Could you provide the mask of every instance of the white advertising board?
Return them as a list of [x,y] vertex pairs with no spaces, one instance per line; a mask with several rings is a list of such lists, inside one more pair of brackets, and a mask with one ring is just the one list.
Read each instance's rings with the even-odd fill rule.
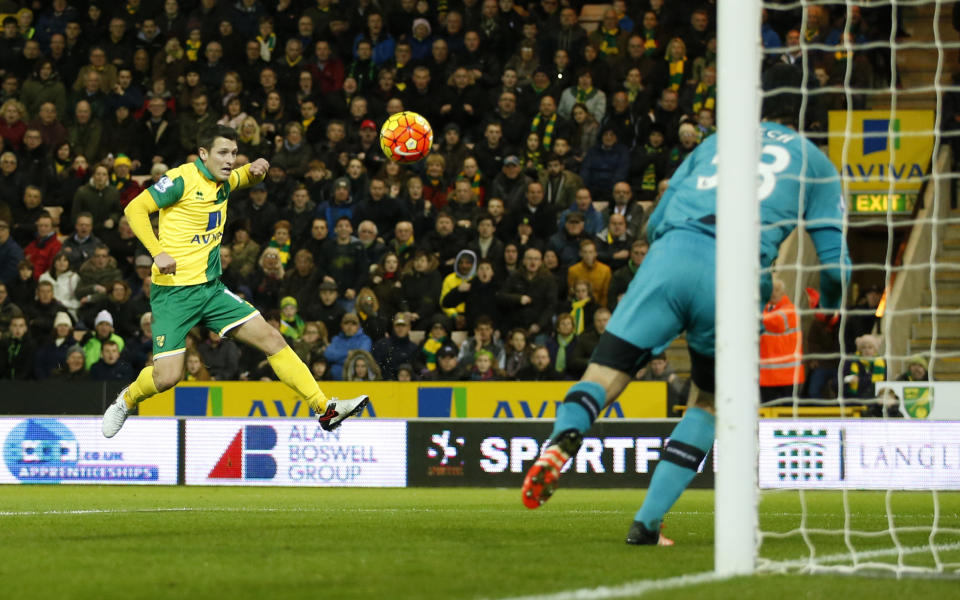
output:
[[315,421],[283,419],[188,419],[186,423],[185,484],[191,485],[337,486],[354,487],[405,487],[407,474],[407,424],[401,420],[351,420],[332,432],[324,431]]
[[0,469],[0,483],[139,484],[162,484],[173,485],[177,483],[178,449],[177,419],[131,418],[114,438],[108,439],[101,434],[101,418],[0,417],[0,438],[3,444],[3,465]]
[[762,420],[759,425],[759,480],[760,488],[941,490],[960,490],[960,422],[915,421],[900,419],[856,420]]

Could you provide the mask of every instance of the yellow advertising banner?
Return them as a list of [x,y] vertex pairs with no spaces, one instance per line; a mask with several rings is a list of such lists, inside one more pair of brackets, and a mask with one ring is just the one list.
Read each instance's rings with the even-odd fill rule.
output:
[[851,213],[887,212],[888,207],[894,212],[910,212],[932,158],[935,131],[933,111],[925,110],[862,110],[858,111],[829,111],[829,157],[844,179],[851,195]]
[[[324,393],[329,397],[352,397],[367,393],[372,399],[362,417],[399,418],[475,418],[492,419],[555,418],[558,407],[573,382],[460,382],[438,383],[396,382],[321,382]],[[299,417],[310,417],[309,407],[296,393],[281,382],[185,382],[140,404],[140,416]],[[603,411],[600,417],[613,419],[666,418],[666,384],[662,382],[631,382],[618,400]]]

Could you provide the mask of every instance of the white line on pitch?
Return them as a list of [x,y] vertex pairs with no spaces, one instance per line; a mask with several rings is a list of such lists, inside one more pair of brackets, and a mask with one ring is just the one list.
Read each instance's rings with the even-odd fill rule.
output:
[[662,579],[633,581],[616,586],[602,586],[594,588],[584,588],[559,592],[551,594],[528,596],[509,598],[502,600],[602,600],[627,597],[634,597],[651,592],[667,590],[720,581],[727,578],[712,572],[705,572]]
[[[656,580],[639,580],[610,587],[606,586],[570,590],[549,594],[506,598],[501,600],[602,600],[626,597],[635,597],[651,592],[667,590],[720,581],[727,578],[712,572],[706,572]],[[804,559],[778,562],[770,561],[770,566],[780,569],[798,568],[810,565],[825,565],[851,559],[850,553],[838,553],[808,560]],[[900,549],[894,548],[857,552],[857,558],[863,560],[885,557],[918,554],[932,551],[930,546],[911,546]],[[960,543],[935,545],[940,552],[960,549]]]
[[[361,512],[409,512],[454,513],[466,512],[477,513],[501,513],[501,510],[469,508],[428,508],[418,507],[396,508],[356,508],[348,509],[326,508],[293,507],[287,508],[267,507],[148,507],[143,508],[55,510],[39,511],[0,511],[0,517],[62,515],[83,515],[139,513],[190,512],[304,512],[334,512],[338,511]],[[623,510],[583,509],[563,509],[564,514],[627,514]],[[694,516],[713,515],[713,511],[675,511],[670,514],[678,516]],[[804,513],[779,512],[777,513],[762,513],[767,517],[773,516],[784,517],[801,517]],[[806,517],[817,516],[833,516],[828,514],[819,515],[807,513]]]

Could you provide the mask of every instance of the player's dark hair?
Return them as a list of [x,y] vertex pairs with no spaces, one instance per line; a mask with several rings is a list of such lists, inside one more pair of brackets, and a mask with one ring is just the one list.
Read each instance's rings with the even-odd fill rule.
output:
[[235,129],[224,125],[219,125],[201,133],[198,139],[198,148],[203,148],[209,151],[217,138],[224,138],[236,142],[237,140],[237,133]]

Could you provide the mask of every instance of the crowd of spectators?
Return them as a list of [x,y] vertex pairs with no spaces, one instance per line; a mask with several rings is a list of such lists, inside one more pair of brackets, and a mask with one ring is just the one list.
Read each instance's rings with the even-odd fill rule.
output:
[[[168,169],[196,158],[197,138],[218,123],[237,129],[241,162],[263,157],[272,164],[264,183],[232,193],[221,257],[224,283],[249,300],[286,335],[319,379],[566,379],[580,376],[601,331],[646,253],[645,221],[674,169],[716,127],[715,2],[614,1],[588,29],[579,23],[583,2],[492,0],[119,0],[0,1],[0,181],[0,374],[0,378],[125,379],[152,358],[149,307],[151,258],[136,240],[121,209]],[[847,9],[814,6],[764,15],[765,64],[811,62],[819,85],[841,83],[848,62],[839,50]],[[188,339],[187,378],[272,378],[265,359],[199,328]],[[387,116],[402,110],[419,111],[436,131],[434,151],[421,163],[402,166],[384,159],[377,132]],[[890,38],[883,11],[852,6],[850,31],[859,41]],[[876,72],[884,57],[877,53],[862,58],[872,68],[854,71],[854,78]],[[822,126],[819,102],[811,102],[810,131]],[[467,332],[465,342],[454,344],[453,331]]]

